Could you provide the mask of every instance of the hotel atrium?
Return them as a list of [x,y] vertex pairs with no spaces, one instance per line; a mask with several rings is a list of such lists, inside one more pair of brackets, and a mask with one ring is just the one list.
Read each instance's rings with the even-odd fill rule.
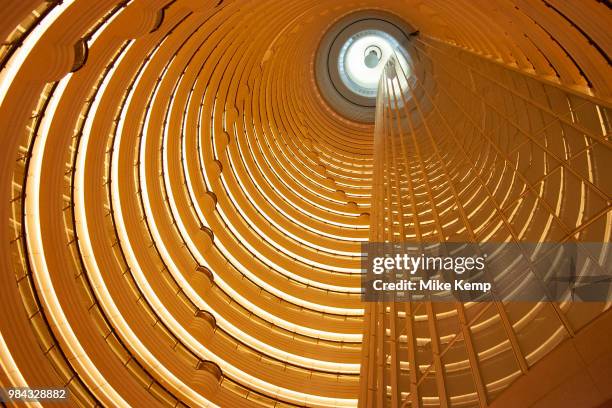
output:
[[514,302],[493,296],[485,301],[363,301],[363,250],[365,243],[508,243],[599,244],[601,251],[589,252],[588,259],[610,281],[612,225],[612,51],[610,2],[593,0],[3,0],[0,12],[0,220],[0,384],[3,406],[24,406],[6,390],[20,388],[66,390],[65,399],[28,399],[32,407],[358,407],[362,408],[479,407],[601,407],[612,406],[612,295],[609,291],[593,302],[547,297]]

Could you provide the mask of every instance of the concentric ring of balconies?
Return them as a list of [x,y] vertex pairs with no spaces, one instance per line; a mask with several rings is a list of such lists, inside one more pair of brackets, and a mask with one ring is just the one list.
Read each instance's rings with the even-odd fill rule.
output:
[[[333,341],[318,340],[314,341],[292,332],[296,330],[309,336],[326,337],[325,325],[321,319],[334,321],[334,327],[353,327],[353,342],[360,338],[360,320],[356,319],[353,324],[345,325],[352,319],[324,317],[325,313],[309,313],[301,307],[292,305],[283,300],[288,306],[280,311],[271,306],[282,299],[263,295],[262,290],[283,290],[279,293],[286,299],[291,297],[291,287],[283,288],[292,281],[276,279],[270,267],[261,269],[259,280],[256,284],[235,279],[245,273],[257,278],[257,262],[250,253],[250,248],[243,249],[247,262],[242,272],[236,271],[220,253],[211,254],[211,258],[204,259],[202,253],[212,244],[210,235],[201,228],[201,223],[215,223],[216,229],[240,222],[240,216],[247,216],[265,237],[272,233],[276,245],[275,262],[279,262],[278,253],[293,241],[301,243],[293,251],[301,258],[290,257],[283,263],[290,269],[311,263],[308,246],[304,248],[304,244],[317,245],[316,254],[317,264],[325,267],[326,261],[321,256],[327,247],[334,248],[337,241],[328,239],[329,243],[313,234],[304,241],[300,229],[294,229],[292,237],[276,232],[275,228],[286,228],[286,219],[278,218],[279,212],[269,210],[275,208],[267,205],[267,209],[275,218],[273,223],[265,221],[252,210],[235,211],[249,206],[249,202],[243,198],[239,207],[234,197],[244,197],[242,187],[258,174],[254,169],[264,169],[272,165],[270,161],[261,162],[248,173],[240,173],[233,164],[244,160],[242,155],[250,150],[244,145],[241,152],[232,150],[234,157],[223,170],[224,186],[214,181],[215,176],[210,174],[211,169],[200,162],[209,163],[216,157],[205,157],[213,147],[205,138],[207,126],[214,128],[214,135],[224,134],[219,121],[221,115],[215,114],[215,121],[211,123],[209,117],[201,118],[195,133],[185,131],[185,121],[180,119],[181,114],[197,111],[198,105],[192,103],[190,108],[185,99],[186,91],[193,94],[197,85],[180,88],[187,76],[194,73],[187,70],[197,65],[197,57],[186,58],[190,63],[185,69],[179,68],[180,54],[180,46],[193,46],[180,37],[182,30],[187,38],[193,29],[189,24],[189,15],[176,27],[174,36],[151,38],[149,52],[146,45],[131,41],[126,42],[114,56],[112,62],[102,75],[98,74],[95,92],[89,97],[92,101],[84,111],[84,129],[77,135],[78,143],[74,164],[75,224],[78,238],[78,248],[100,309],[129,352],[139,356],[144,360],[144,369],[160,381],[175,378],[163,387],[174,393],[182,395],[181,399],[198,401],[198,395],[176,384],[186,383],[184,362],[176,363],[160,354],[166,348],[155,333],[165,333],[176,346],[180,344],[185,351],[187,360],[214,358],[210,351],[204,351],[183,328],[193,319],[193,310],[199,306],[209,306],[217,316],[216,323],[221,331],[216,335],[219,339],[216,352],[223,356],[219,362],[226,377],[227,389],[231,389],[231,382],[236,380],[274,396],[282,396],[283,390],[266,390],[266,380],[275,378],[264,374],[250,380],[245,380],[245,372],[254,372],[246,368],[250,358],[231,357],[233,347],[228,348],[222,344],[244,344],[253,348],[249,353],[256,357],[260,353],[271,356],[260,361],[274,362],[270,357],[277,359],[276,367],[283,368],[283,384],[289,384],[292,375],[302,379],[298,383],[306,377],[298,375],[300,370],[306,374],[309,370],[297,368],[301,366],[317,368],[324,371],[339,372],[355,372],[356,366],[358,348],[351,349],[350,345],[335,345]],[[31,170],[33,176],[48,179],[54,178],[53,171],[65,171],[61,169],[48,169],[43,173],[42,149],[47,146],[46,137],[53,138],[49,143],[54,149],[43,153],[47,163],[54,163],[58,160],[48,158],[53,154],[60,158],[66,150],[54,148],[60,143],[54,126],[69,126],[69,121],[58,120],[62,116],[70,117],[70,106],[65,106],[80,89],[88,89],[84,85],[89,78],[94,78],[96,66],[105,60],[96,58],[101,48],[93,42],[89,45],[91,53],[87,65],[78,75],[65,77],[58,85],[50,97],[52,108],[44,111],[48,118],[42,133],[37,135],[33,162],[28,169],[36,169],[39,164],[42,170]],[[247,236],[239,239],[239,229],[232,230],[236,235],[218,233],[213,236],[218,247],[230,245],[232,261],[245,263],[239,256],[240,240],[251,241],[259,238],[241,224],[240,228]],[[202,296],[208,296],[200,291],[203,287],[198,281],[199,277],[192,276],[196,266],[205,262],[215,274],[215,287],[222,287],[226,292],[215,289],[218,295],[206,300],[213,303],[203,303]],[[206,213],[190,210],[186,212],[181,208],[200,208],[201,204],[193,194],[216,187],[217,211],[225,208],[224,219],[219,220],[211,210]],[[126,299],[119,301],[122,293],[134,293],[142,311],[148,311],[153,318],[151,336],[144,335],[148,331],[135,322],[139,320],[146,321],[140,311],[127,309]],[[313,300],[308,301],[316,310],[322,297],[339,297],[332,292],[322,291],[315,298],[306,286],[293,284],[295,299],[303,304],[299,299],[304,296]],[[50,230],[36,232],[38,227],[34,224],[28,224],[29,248],[40,248],[52,245],[42,236],[58,233]],[[41,288],[51,284],[52,275],[46,275],[43,271],[51,269],[49,260],[35,257],[35,276],[49,276],[47,281],[38,281],[37,285]],[[333,190],[310,201],[319,203],[318,217],[325,221],[330,214],[328,207],[339,206],[328,201]],[[338,310],[340,314],[353,314],[350,309],[338,309],[337,305],[342,304],[341,297],[336,300],[330,300],[321,312]],[[35,203],[49,200],[41,197],[41,201],[35,200],[26,210],[33,218],[45,219]],[[298,173],[294,173],[293,177],[284,180],[287,190],[300,191],[300,186],[310,183],[306,178],[297,186],[293,180]],[[181,21],[170,6],[166,11],[163,27],[172,21]],[[171,299],[177,290],[182,291],[177,284],[184,285],[186,295],[178,304]],[[187,155],[180,151],[183,143],[198,146],[193,152],[197,155]],[[205,89],[208,97],[203,103],[219,102],[220,98],[209,99],[214,92],[210,86]],[[330,339],[352,339],[339,332],[329,332]],[[112,24],[110,28],[95,38],[103,41],[112,35]],[[286,164],[282,167],[275,166],[273,171],[284,175],[289,169]],[[110,399],[119,398],[118,394],[112,394],[116,383],[112,380],[113,385],[105,397]],[[33,197],[39,197],[38,188],[39,183],[30,183]],[[215,49],[212,42],[191,49],[204,50]],[[83,357],[82,366],[86,372],[96,373]],[[109,248],[120,248],[119,252],[113,250],[116,261],[106,255]],[[218,303],[225,297],[231,303],[238,301],[236,306],[224,306],[224,302]],[[160,277],[165,276],[167,280],[153,278],[152,271],[161,271]],[[322,360],[325,349],[329,349],[329,364]],[[238,364],[238,368],[234,369],[227,365],[228,358]],[[252,323],[244,306],[255,312]],[[334,265],[344,257],[338,253],[330,265]],[[43,297],[43,303],[50,305],[58,296],[47,299]],[[72,329],[67,329],[60,334],[70,339]],[[266,331],[275,332],[289,330],[285,334],[265,335]],[[313,373],[313,384],[317,383],[316,377],[323,379],[325,375]],[[92,179],[107,181],[99,184],[85,182]],[[193,278],[198,292],[194,292],[189,283]],[[207,183],[203,183],[202,175],[198,173],[203,167]],[[332,395],[343,396],[336,385]],[[62,306],[50,307],[52,317],[56,308],[61,312]],[[44,211],[54,212],[54,206],[45,206]],[[267,198],[255,200],[250,196],[251,200],[265,204]],[[108,136],[103,138],[101,129],[108,129]],[[122,86],[126,91],[113,94],[113,89],[120,90]],[[108,241],[107,236],[116,236],[114,243]],[[201,82],[205,77],[200,71],[197,78]],[[353,220],[360,214],[343,210],[345,214],[354,213]],[[218,30],[219,39],[228,34]],[[270,374],[279,369],[269,365]],[[279,183],[275,179],[268,178],[265,182]],[[299,160],[292,168],[303,167]],[[245,143],[261,143],[255,138]],[[295,201],[307,206],[299,196]],[[241,179],[241,184],[236,184],[234,176]],[[52,195],[54,191],[50,185],[47,193]],[[287,394],[286,399],[301,398]],[[278,330],[269,325],[280,323]],[[324,382],[315,388],[324,390]],[[200,61],[204,57],[208,60],[207,54],[201,53]],[[195,156],[196,164],[188,164]],[[286,362],[293,364],[296,368],[289,368]],[[180,171],[180,164],[185,164],[184,171]],[[198,101],[195,97],[190,96],[189,101]],[[103,200],[90,198],[107,196]],[[318,272],[310,266],[311,274]],[[341,232],[346,228],[333,227]],[[343,224],[351,224],[347,217]],[[344,238],[347,234],[335,232]],[[338,279],[329,281],[337,285]],[[233,268],[236,277],[230,276]],[[268,260],[273,254],[268,250]],[[183,187],[190,181],[190,188]],[[78,335],[74,344],[79,345]],[[194,188],[195,181],[201,184]],[[355,395],[353,391],[345,396]],[[316,396],[306,398],[317,400]],[[158,102],[164,99],[169,103]],[[161,29],[155,33],[163,34]],[[159,80],[150,81],[157,76]],[[71,111],[79,112],[77,107]],[[157,126],[161,131],[153,130]],[[314,277],[308,276],[310,282]],[[248,132],[240,133],[248,136]],[[258,186],[262,183],[256,180]],[[139,65],[138,60],[144,61]],[[243,328],[237,329],[240,324]]]
[[[6,5],[0,27],[8,45],[2,51],[0,127],[7,138],[0,183],[12,200],[10,207],[1,206],[3,220],[10,217],[13,233],[3,237],[2,267],[15,268],[18,285],[4,273],[0,352],[10,385],[67,385],[81,404],[154,406],[158,403],[233,406],[274,405],[355,406],[362,320],[358,294],[359,243],[367,238],[372,169],[372,127],[350,122],[332,111],[316,90],[311,66],[318,37],[332,21],[358,7],[381,6],[375,1],[327,6],[316,2],[234,2],[156,1],[44,2],[27,0]],[[431,190],[422,182],[405,186],[416,198],[414,205],[422,226],[421,236],[435,235],[435,225],[442,224],[450,234],[463,234],[451,205],[458,194],[469,219],[484,220],[472,230],[478,237],[500,239],[502,219],[480,200],[489,185],[522,237],[540,237],[529,214],[555,209],[563,195],[548,187],[565,183],[565,190],[580,185],[582,197],[573,215],[557,224],[575,223],[583,240],[610,238],[609,192],[598,182],[575,182],[589,177],[588,160],[573,166],[575,173],[543,168],[541,181],[520,179],[491,149],[437,151],[431,143],[423,143],[421,154],[405,164],[416,181],[425,167]],[[580,68],[532,21],[524,32],[542,44],[539,50],[520,36],[482,36],[493,29],[518,30],[504,18],[484,19],[465,14],[491,13],[490,6],[438,1],[414,10],[390,1],[384,6],[439,39],[583,91],[588,83],[600,97],[609,97],[609,81],[597,52],[585,46],[582,36],[568,33],[564,42]],[[573,102],[568,110],[553,110],[565,119],[523,122],[500,107],[487,87],[511,88],[484,76],[474,90],[456,68],[435,73],[435,87],[419,89],[423,104],[437,92],[448,94],[430,113],[430,132],[454,134],[438,143],[454,143],[457,135],[491,134],[497,128],[520,134],[549,137],[574,129],[591,110]],[[552,324],[524,342],[526,364],[532,364],[564,337],[550,305],[494,312],[493,307],[465,308],[487,388],[498,393],[515,375],[508,340],[491,327],[510,321],[517,332],[534,331],[533,321],[549,316]],[[417,327],[411,341],[426,347],[434,337],[454,353],[446,354],[445,370],[462,375],[475,364],[457,349],[456,322],[461,309],[412,310]],[[596,150],[593,144],[568,146],[566,161],[579,161]],[[564,305],[560,309],[579,328],[602,310],[578,313]],[[423,349],[419,363],[427,391],[436,372]],[[492,113],[481,126],[479,105],[466,96],[480,91]],[[526,140],[504,153],[524,167]],[[559,19],[534,8],[524,13],[545,13],[538,21],[547,29]],[[488,374],[489,364],[507,367],[506,378]],[[516,97],[535,90],[533,84],[517,84]],[[429,336],[421,326],[437,320],[437,336]],[[436,67],[443,66],[444,52],[431,51]],[[507,9],[510,19],[525,20],[521,14]],[[467,160],[475,165],[472,173],[462,172]],[[440,205],[437,222],[429,203]],[[452,183],[465,182],[464,189],[453,191]],[[465,16],[458,30],[454,14]],[[573,5],[557,4],[571,15]],[[605,130],[598,143],[610,143]],[[431,19],[432,6],[440,16]]]

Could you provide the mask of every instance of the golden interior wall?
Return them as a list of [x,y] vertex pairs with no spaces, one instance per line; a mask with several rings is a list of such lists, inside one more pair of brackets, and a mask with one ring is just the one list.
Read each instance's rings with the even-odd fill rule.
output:
[[[317,90],[313,66],[319,40],[334,22],[353,11],[375,9],[393,13],[420,30],[419,48],[430,59],[419,73],[424,87],[416,97],[430,110],[422,150],[418,157],[444,161],[434,147],[477,142],[479,137],[521,137],[509,156],[529,147],[545,155],[563,132],[573,131],[584,146],[558,159],[563,165],[511,171],[492,155],[452,149],[452,155],[467,155],[475,173],[488,169],[502,181],[514,174],[534,179],[522,180],[528,193],[505,201],[563,224],[551,239],[578,235],[609,242],[611,209],[609,176],[610,124],[609,9],[601,2],[528,1],[325,1],[67,0],[61,1],[5,0],[0,15],[0,197],[0,281],[0,385],[68,387],[71,406],[355,407],[364,396],[362,341],[370,316],[360,298],[360,244],[370,238],[376,143],[374,125],[350,121],[334,111]],[[456,405],[450,396],[477,393],[465,405],[504,399],[485,385],[515,371],[508,366],[483,369],[471,389],[447,389],[447,398],[439,398],[443,386],[438,376],[425,376],[422,396],[414,405]],[[536,338],[517,339],[517,346],[527,355],[537,341],[554,338],[543,354],[554,352],[561,338],[577,338],[608,305],[598,305],[579,313],[564,308]],[[536,309],[511,309],[505,326],[521,324],[523,315],[540,321],[558,309],[544,303]],[[461,362],[471,374],[479,356],[465,355],[451,361],[437,353],[436,365]],[[468,224],[478,230],[497,226],[482,212]],[[528,235],[543,232],[537,218],[518,222]],[[537,369],[536,358],[518,366],[524,379]],[[499,97],[510,94],[521,110],[506,111]],[[590,392],[602,400],[611,397],[603,382]],[[583,167],[592,155],[604,156],[597,168]],[[557,332],[566,314],[573,332]],[[461,122],[458,139],[453,139],[447,127]],[[398,392],[393,407],[412,400]],[[474,74],[467,83],[462,66],[471,66]],[[534,106],[542,116],[525,118]],[[573,211],[553,211],[559,202]],[[496,133],[505,128],[515,130],[510,136]],[[466,350],[486,350],[488,345],[476,345]],[[595,355],[610,353],[602,344]],[[491,347],[502,343],[486,338]]]

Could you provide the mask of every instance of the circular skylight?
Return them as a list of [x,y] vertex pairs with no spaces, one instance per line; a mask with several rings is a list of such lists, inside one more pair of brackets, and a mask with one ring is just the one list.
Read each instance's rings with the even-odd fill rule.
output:
[[354,92],[360,95],[368,97],[375,97],[380,76],[388,59],[399,45],[395,39],[386,33],[378,30],[366,30],[357,33],[350,37],[341,48],[338,60],[338,69],[342,80],[345,85]]
[[410,34],[414,32],[414,28],[392,14],[376,10],[361,10],[342,17],[327,30],[320,41],[315,57],[314,70],[318,88],[329,105],[344,117],[361,122],[373,123],[375,116],[376,101],[380,80],[386,72],[389,76],[388,87],[399,86],[407,98],[411,97],[407,86],[416,82],[411,54],[413,47]]

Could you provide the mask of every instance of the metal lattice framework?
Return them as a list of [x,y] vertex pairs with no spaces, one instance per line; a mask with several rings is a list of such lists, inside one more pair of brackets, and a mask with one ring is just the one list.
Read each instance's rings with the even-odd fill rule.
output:
[[[606,103],[582,96],[437,41],[417,40],[410,51],[422,74],[417,82],[410,80],[396,59],[389,62],[380,83],[376,115],[374,185],[370,241],[421,244],[429,242],[552,242],[583,241],[610,242],[612,230],[610,199],[612,192],[608,109]],[[540,359],[609,308],[609,303],[589,304],[543,302],[531,303],[494,301],[482,303],[380,302],[367,304],[362,379],[360,402],[364,407],[485,406]],[[598,259],[603,266],[610,262],[609,253]],[[580,192],[568,199],[567,191]]]

